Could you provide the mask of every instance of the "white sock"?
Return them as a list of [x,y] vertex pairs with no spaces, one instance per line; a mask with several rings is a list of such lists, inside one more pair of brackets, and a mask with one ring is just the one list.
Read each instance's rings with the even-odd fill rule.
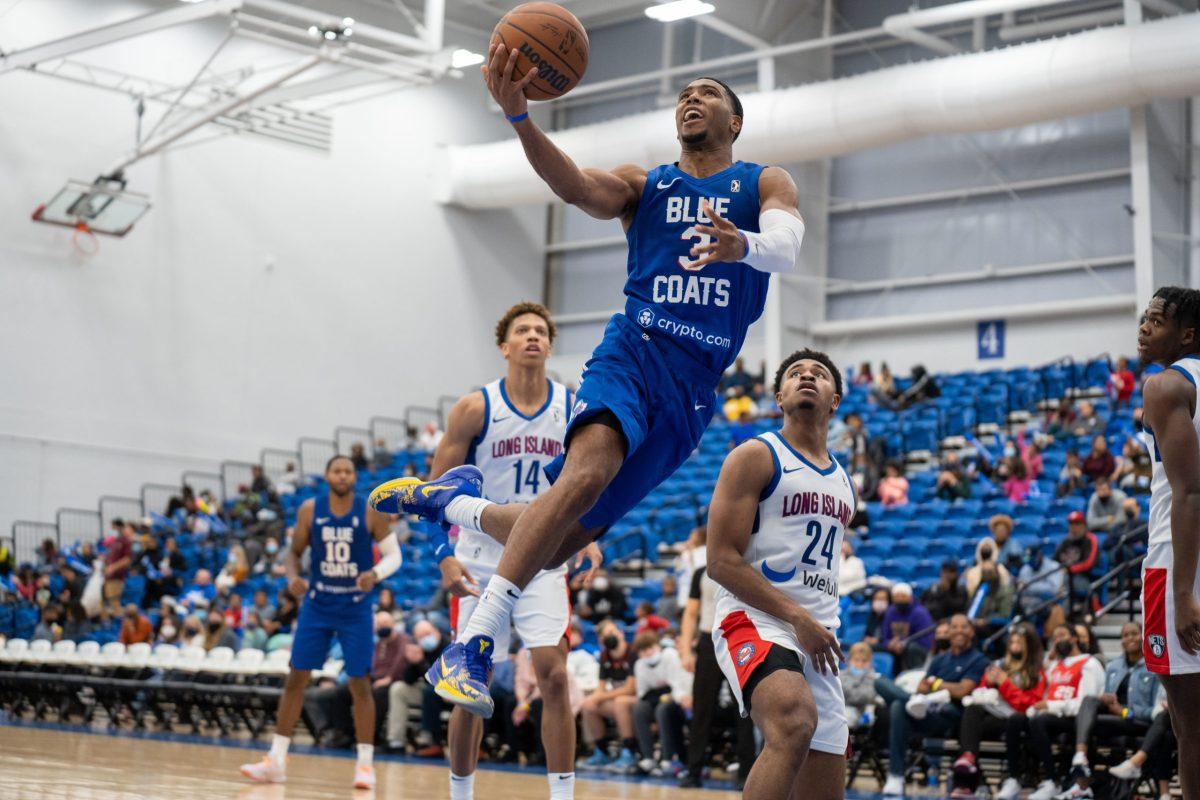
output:
[[450,775],[450,800],[473,800],[473,794],[475,775],[474,773],[466,776],[459,776],[451,772]]
[[489,581],[469,619],[466,629],[460,638],[464,641],[479,635],[484,635],[495,640],[501,631],[509,626],[513,607],[521,592],[517,586],[496,573]]
[[373,758],[374,744],[367,744],[359,743],[356,745],[357,759],[357,764],[361,766],[371,766]]
[[481,524],[482,514],[487,507],[494,504],[492,501],[482,498],[462,496],[452,499],[445,509],[444,515],[445,521],[471,530],[483,532]]
[[269,754],[270,758],[277,763],[283,763],[286,757],[290,743],[290,737],[275,734],[272,739],[272,742]]
[[574,800],[575,772],[567,772],[565,773],[548,773],[547,777],[549,782],[550,800]]
[[1071,766],[1081,765],[1088,765],[1087,753],[1080,751],[1076,751],[1072,759]]

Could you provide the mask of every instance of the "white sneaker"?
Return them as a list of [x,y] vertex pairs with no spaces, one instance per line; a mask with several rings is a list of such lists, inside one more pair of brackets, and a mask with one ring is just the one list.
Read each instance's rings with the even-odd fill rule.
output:
[[1109,769],[1109,774],[1114,777],[1123,780],[1137,780],[1141,778],[1142,770],[1128,759]]
[[920,720],[925,718],[928,712],[927,695],[913,694],[908,700],[905,705],[905,709],[909,716],[915,719]]
[[997,795],[997,800],[1016,800],[1019,796],[1022,788],[1019,781],[1013,777],[1009,777],[1004,780]]
[[357,789],[374,789],[376,782],[375,775],[372,764],[356,764],[353,786]]
[[651,758],[643,758],[639,760],[637,767],[643,774],[650,774],[657,766],[656,762]]
[[286,774],[285,763],[278,763],[267,754],[259,762],[241,765],[240,770],[242,775],[256,782],[263,783],[286,783]]
[[1028,800],[1052,800],[1059,794],[1060,790],[1059,786],[1052,780],[1047,779],[1040,782],[1034,792],[1029,796]]
[[882,790],[883,796],[902,797],[905,792],[905,782],[903,776],[889,774]]

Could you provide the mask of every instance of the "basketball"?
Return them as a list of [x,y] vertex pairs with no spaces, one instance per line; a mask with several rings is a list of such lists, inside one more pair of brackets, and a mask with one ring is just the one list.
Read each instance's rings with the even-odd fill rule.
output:
[[589,47],[588,36],[583,26],[573,14],[557,4],[545,2],[533,2],[520,5],[505,15],[496,26],[492,35],[492,43],[501,43],[511,50],[515,49],[519,53],[513,75],[514,81],[523,76],[532,68],[537,68],[539,74],[524,90],[527,98],[533,100],[546,100],[566,94],[582,79],[588,63]]

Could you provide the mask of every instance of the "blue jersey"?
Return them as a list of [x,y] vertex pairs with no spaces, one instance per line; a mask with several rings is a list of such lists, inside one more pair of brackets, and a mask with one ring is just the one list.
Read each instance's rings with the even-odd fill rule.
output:
[[628,254],[625,313],[628,319],[693,360],[716,380],[734,360],[742,346],[749,326],[762,314],[770,276],[743,263],[713,263],[697,268],[690,248],[710,243],[711,236],[696,233],[695,225],[711,224],[700,208],[702,198],[722,217],[745,231],[758,232],[760,207],[758,181],[764,166],[739,161],[723,171],[703,179],[690,176],[671,163],[650,169],[636,214],[627,232]]
[[316,496],[310,533],[312,586],[315,590],[332,594],[345,594],[358,592],[356,582],[359,575],[373,567],[373,538],[367,523],[367,505],[364,497],[355,494],[350,512],[343,516],[335,516],[330,509],[328,494]]

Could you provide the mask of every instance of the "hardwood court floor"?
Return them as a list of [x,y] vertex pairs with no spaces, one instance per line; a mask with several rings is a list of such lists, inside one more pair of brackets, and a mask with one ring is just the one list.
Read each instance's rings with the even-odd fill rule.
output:
[[[262,752],[242,748],[0,725],[0,800],[240,800],[373,800],[442,800],[448,796],[446,765],[376,760],[378,787],[373,791],[356,791],[350,786],[354,761],[348,757],[291,755],[286,785],[252,785],[238,774],[238,765],[258,758]],[[576,786],[576,800],[730,800],[737,794],[710,790],[682,790],[670,785],[580,778]],[[476,780],[476,796],[488,800],[535,800],[549,796],[544,775],[481,769]]]

